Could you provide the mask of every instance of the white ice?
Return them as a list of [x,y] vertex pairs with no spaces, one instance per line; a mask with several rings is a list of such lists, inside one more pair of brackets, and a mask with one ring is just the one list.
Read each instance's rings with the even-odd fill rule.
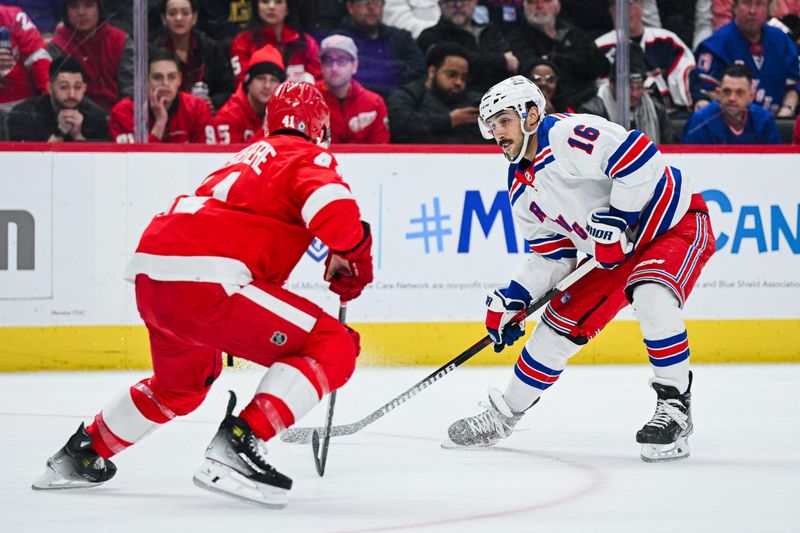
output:
[[[497,448],[473,451],[442,450],[439,444],[451,420],[477,412],[488,383],[504,387],[509,368],[463,367],[375,423],[353,436],[332,439],[325,478],[316,476],[310,446],[271,442],[269,457],[275,466],[295,480],[288,508],[277,512],[225,498],[197,489],[190,478],[224,412],[228,388],[236,391],[243,406],[261,377],[261,371],[226,369],[201,407],[191,415],[166,426],[114,459],[120,471],[106,486],[86,490],[33,492],[29,485],[42,470],[47,457],[59,448],[84,418],[92,416],[113,393],[146,375],[142,372],[33,373],[0,375],[0,455],[3,465],[0,486],[0,531],[9,533],[126,532],[343,532],[382,531],[483,532],[508,531],[577,532],[800,532],[800,365],[699,365],[694,368],[693,412],[695,425],[690,458],[674,463],[648,464],[640,460],[634,432],[652,415],[655,403],[647,366],[572,366],[521,423],[522,429]],[[359,369],[350,383],[339,392],[335,423],[357,421],[429,373],[427,368]],[[325,401],[300,424],[320,423],[324,417]]]

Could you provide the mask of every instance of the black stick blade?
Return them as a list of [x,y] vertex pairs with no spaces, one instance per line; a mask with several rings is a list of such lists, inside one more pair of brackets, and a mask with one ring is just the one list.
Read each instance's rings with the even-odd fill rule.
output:
[[325,464],[323,463],[319,453],[320,447],[320,437],[318,431],[314,429],[311,439],[315,465],[317,472],[320,477],[324,476]]

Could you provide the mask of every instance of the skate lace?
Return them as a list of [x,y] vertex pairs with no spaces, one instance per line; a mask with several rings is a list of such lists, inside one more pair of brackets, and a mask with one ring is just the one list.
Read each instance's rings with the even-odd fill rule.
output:
[[653,417],[648,423],[648,425],[662,428],[666,428],[670,422],[674,421],[684,430],[688,425],[688,415],[681,410],[682,405],[679,400],[664,400],[658,399],[655,413]]
[[494,413],[492,406],[481,401],[478,406],[488,409],[480,414],[467,419],[467,422],[470,428],[475,432],[481,434],[488,434],[495,432],[501,434],[505,434],[505,428],[502,420],[500,420],[498,415]]
[[255,466],[256,466],[264,471],[270,471],[275,469],[267,463],[265,457],[268,452],[264,442],[252,435],[248,440],[248,449],[250,453],[247,454],[248,459],[253,462]]

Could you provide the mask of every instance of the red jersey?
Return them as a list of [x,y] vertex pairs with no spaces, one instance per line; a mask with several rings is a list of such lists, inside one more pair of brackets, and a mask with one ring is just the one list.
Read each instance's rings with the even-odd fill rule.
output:
[[237,154],[227,165],[209,175],[193,195],[177,197],[169,210],[156,216],[145,230],[126,272],[126,279],[133,280],[140,272],[155,280],[213,282],[243,286],[255,281],[283,285],[315,236],[335,251],[353,249],[364,237],[358,206],[349,188],[341,179],[337,171],[338,164],[331,152],[300,137],[289,135],[276,135],[262,138]]
[[330,116],[332,135],[332,143],[373,143],[378,144],[389,143],[390,137],[388,126],[387,110],[384,100],[380,95],[366,89],[357,80],[352,80],[350,89],[345,99],[341,102],[329,91],[325,82],[321,81],[316,84],[322,93],[330,110]]
[[35,95],[48,93],[49,69],[51,62],[51,56],[46,50],[44,41],[39,31],[24,11],[17,7],[0,5],[0,27],[8,27],[11,33],[12,49],[12,54],[16,60],[16,65],[4,76],[0,77],[0,103],[10,108],[13,104]]
[[264,133],[264,115],[259,115],[254,112],[249,102],[241,84],[227,102],[223,105],[212,119],[211,124],[216,137],[216,143],[225,144],[249,142],[255,137],[261,137]]
[[[80,60],[87,80],[87,95],[98,105],[108,112],[121,98],[119,82],[119,75],[121,66],[130,69],[132,74],[132,43],[125,32],[107,23],[102,23],[96,31],[88,36],[84,36],[65,26],[59,26],[51,43],[59,48],[64,55],[72,56]],[[126,46],[130,47],[131,55],[128,59],[131,63],[127,67],[122,65]]]
[[[163,136],[160,140],[150,132],[149,137],[149,143],[206,143],[213,144],[214,140],[213,130],[207,128],[211,119],[211,113],[206,103],[199,98],[191,94],[179,91],[169,110],[169,117]],[[134,142],[133,134],[134,130],[134,104],[132,99],[126,98],[115,105],[111,111],[109,119],[109,130],[111,138],[118,143],[130,143]],[[151,113],[148,120],[148,128],[152,129],[154,120]]]
[[[251,56],[255,51],[268,44],[274,46],[283,56],[288,80],[312,82],[321,78],[321,64],[318,56],[319,47],[316,41],[308,34],[301,35],[296,31],[284,25],[282,33],[282,41],[278,40],[273,30],[265,28],[259,30],[260,39],[257,43],[253,37],[253,32],[249,30],[239,33],[232,42],[230,52],[231,64],[237,83],[241,83],[249,67]],[[304,76],[306,72],[309,76]]]

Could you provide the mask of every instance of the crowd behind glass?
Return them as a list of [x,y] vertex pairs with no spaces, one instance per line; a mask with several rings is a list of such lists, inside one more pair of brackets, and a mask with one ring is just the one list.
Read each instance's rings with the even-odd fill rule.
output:
[[[149,142],[227,144],[247,142],[261,133],[267,102],[276,86],[287,79],[317,84],[331,109],[333,143],[484,144],[476,123],[479,99],[486,89],[510,75],[521,74],[536,82],[547,98],[547,113],[592,113],[617,121],[615,0],[149,0],[147,85]],[[800,0],[630,0],[629,35],[630,128],[640,129],[658,144],[800,144],[798,42],[800,38]],[[129,0],[14,0],[0,3],[0,140],[52,142],[104,141],[122,143],[134,142],[134,86],[133,2]]]

